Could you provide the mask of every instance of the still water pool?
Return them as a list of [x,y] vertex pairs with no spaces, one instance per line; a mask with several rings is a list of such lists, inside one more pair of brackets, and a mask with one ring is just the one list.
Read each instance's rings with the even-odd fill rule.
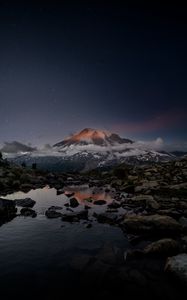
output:
[[[37,218],[18,216],[11,221],[0,226],[0,288],[2,299],[12,299],[12,297],[17,297],[25,299],[62,299],[54,296],[54,291],[59,289],[63,292],[67,291],[77,284],[77,269],[84,267],[84,263],[88,258],[97,256],[100,251],[108,245],[112,245],[113,249],[121,254],[128,247],[128,243],[122,232],[119,228],[93,222],[91,228],[86,228],[84,222],[76,223],[72,224],[63,222],[59,219],[47,219],[45,215],[46,209],[53,205],[63,206],[68,201],[68,197],[64,194],[56,196],[56,190],[45,187],[46,188],[33,190],[27,193],[19,192],[6,196],[7,199],[16,199],[29,197],[37,202],[33,208],[37,213]],[[82,203],[80,206],[85,204],[83,199],[93,196],[97,199],[104,199],[109,202],[112,200],[112,195],[99,191],[94,191],[87,188],[89,187],[80,187],[75,189],[71,188],[66,189],[66,193],[74,191],[77,199]],[[44,296],[39,297],[40,293]],[[65,211],[64,206],[62,211]]]

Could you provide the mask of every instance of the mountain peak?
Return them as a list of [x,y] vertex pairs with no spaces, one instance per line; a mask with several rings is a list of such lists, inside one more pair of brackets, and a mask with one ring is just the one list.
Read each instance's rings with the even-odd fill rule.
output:
[[101,146],[111,146],[116,144],[131,143],[133,142],[130,140],[121,138],[120,136],[114,133],[104,130],[90,128],[86,128],[81,131],[73,135],[54,145],[54,147],[69,146],[73,144],[85,145],[92,144],[93,144]]

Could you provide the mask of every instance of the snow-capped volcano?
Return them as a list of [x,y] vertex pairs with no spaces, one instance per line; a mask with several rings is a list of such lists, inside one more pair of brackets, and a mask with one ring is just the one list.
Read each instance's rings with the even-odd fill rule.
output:
[[109,131],[98,130],[96,129],[86,128],[81,131],[77,133],[54,145],[54,147],[64,147],[72,145],[85,145],[92,144],[102,146],[113,146],[117,144],[130,143],[132,143],[132,141],[128,139],[124,139],[122,138],[118,135],[114,133],[109,132]]
[[168,153],[159,151],[146,146],[146,143],[136,142],[129,139],[123,138],[116,134],[106,131],[88,128],[86,128],[81,131],[48,148],[25,153],[17,153],[12,156],[8,155],[7,158],[15,162],[20,163],[24,162],[28,165],[32,165],[32,163],[37,163],[38,167],[54,170],[54,169],[64,171],[80,171],[93,169],[99,167],[113,166],[125,162],[131,164],[148,163],[162,161],[167,161],[174,158],[174,156]]

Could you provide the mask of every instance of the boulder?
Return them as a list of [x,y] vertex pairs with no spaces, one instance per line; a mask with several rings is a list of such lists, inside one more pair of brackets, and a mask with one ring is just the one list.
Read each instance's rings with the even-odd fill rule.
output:
[[74,198],[70,198],[70,207],[75,208],[79,206],[79,203],[77,199],[73,197]]
[[11,200],[0,198],[0,216],[2,216],[15,215],[17,211],[17,210],[15,206],[15,202]]
[[55,209],[53,209],[49,208],[45,213],[46,217],[49,218],[57,218],[62,216],[63,215],[59,212],[56,212]]
[[89,219],[88,218],[88,210],[81,210],[83,211],[69,213],[67,214],[62,214],[62,221],[71,222],[77,222],[82,219],[85,220]]
[[18,199],[14,200],[17,206],[26,207],[33,207],[35,205],[36,201],[35,201],[30,198],[26,198],[22,199]]
[[164,256],[173,255],[177,254],[180,250],[180,246],[178,242],[176,240],[167,238],[169,239],[162,239],[154,242],[148,245],[144,248],[144,254],[152,255],[156,255],[160,256],[160,255]]
[[181,230],[181,226],[176,220],[171,217],[167,216],[163,216],[155,214],[156,215],[142,216],[127,216],[122,223],[122,228],[126,230],[124,231],[135,233],[147,233],[164,234],[162,235],[169,234],[178,234]]
[[187,284],[187,254],[183,253],[176,256],[170,257],[168,259],[166,263],[165,270],[166,271],[174,275],[181,281],[185,284]]
[[25,207],[23,208],[22,208],[20,212],[21,214],[21,215],[25,216],[29,216],[33,218],[37,216],[37,213],[33,210],[31,208]]

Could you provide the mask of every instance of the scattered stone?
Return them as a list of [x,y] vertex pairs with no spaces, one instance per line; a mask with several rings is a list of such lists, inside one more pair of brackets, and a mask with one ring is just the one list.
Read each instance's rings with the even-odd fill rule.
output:
[[104,200],[95,200],[94,203],[96,205],[102,205],[106,204],[106,201]]
[[87,220],[88,218],[88,211],[86,210],[85,210],[78,212],[74,212],[67,214],[63,214],[62,217],[62,221],[71,222],[77,222],[81,219]]
[[70,198],[70,206],[73,208],[75,208],[79,206],[79,203],[77,199],[75,198]]
[[64,208],[60,206],[59,206],[52,206],[47,209],[49,210],[60,210]]
[[21,214],[22,215],[27,217],[28,216],[32,217],[33,218],[37,216],[37,213],[35,211],[28,207],[23,207],[25,208],[22,208],[20,212]]
[[59,212],[56,212],[54,209],[50,208],[45,212],[46,217],[49,218],[58,218],[62,216],[63,215]]

